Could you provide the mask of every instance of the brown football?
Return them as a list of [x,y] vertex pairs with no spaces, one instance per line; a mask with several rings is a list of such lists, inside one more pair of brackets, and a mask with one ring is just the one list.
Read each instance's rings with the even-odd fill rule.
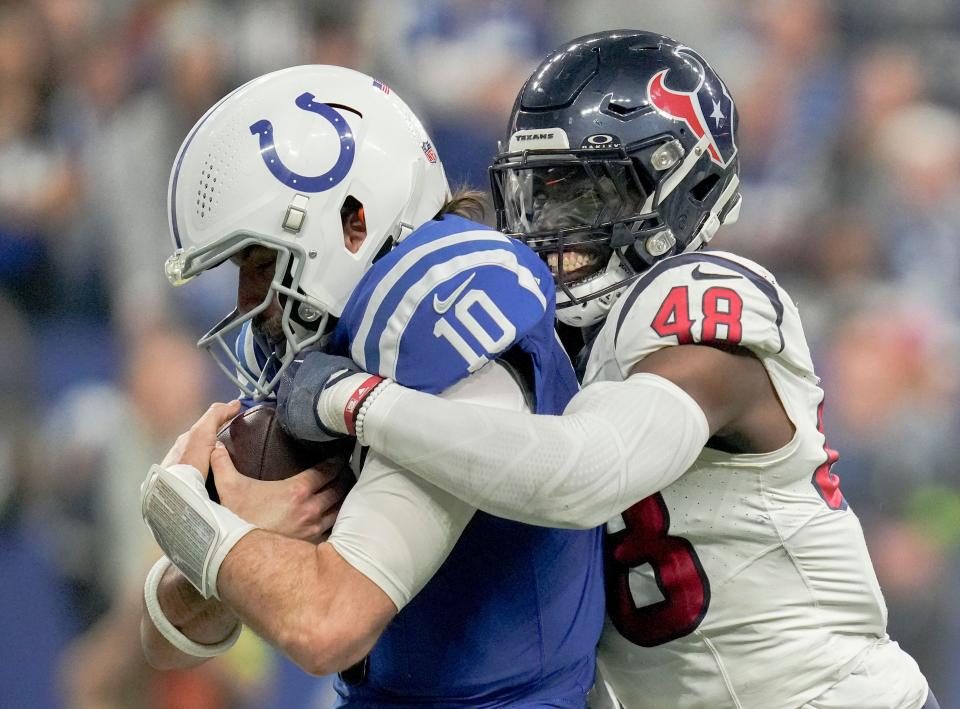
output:
[[[314,466],[334,467],[338,475],[351,476],[347,463],[354,446],[352,438],[322,443],[300,442],[286,434],[277,420],[275,407],[268,404],[260,404],[240,413],[220,430],[217,437],[225,446],[237,470],[246,476],[261,480],[283,480]],[[213,475],[209,474],[205,482],[212,501],[219,502]]]

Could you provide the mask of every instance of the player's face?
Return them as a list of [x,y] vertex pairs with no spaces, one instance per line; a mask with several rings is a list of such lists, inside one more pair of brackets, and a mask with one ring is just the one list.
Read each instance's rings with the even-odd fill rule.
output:
[[[537,166],[534,162],[512,172],[509,176],[504,198],[508,205],[508,229],[531,237],[528,243],[536,249],[538,233],[547,237],[543,248],[538,248],[557,278],[568,285],[589,277],[605,266],[610,256],[607,232],[602,225],[630,216],[638,212],[645,196],[627,176],[622,165],[602,167],[575,164]],[[567,231],[562,254],[546,245],[556,243],[555,234]]]
[[[277,252],[264,246],[252,246],[242,251],[231,259],[239,268],[237,307],[241,314],[247,313],[263,303],[276,276]],[[282,324],[283,311],[275,292],[267,308],[255,317],[254,326],[259,334],[266,338],[273,346],[278,346],[285,342]],[[359,248],[366,236],[366,230],[362,212],[352,210],[342,215],[345,248],[355,253]]]
[[[266,299],[275,275],[277,254],[274,250],[260,246],[252,246],[239,253],[233,260],[239,268],[237,307],[241,314],[249,312],[261,304]],[[255,318],[253,326],[274,345],[285,341],[281,324],[282,310],[275,293],[268,307]]]

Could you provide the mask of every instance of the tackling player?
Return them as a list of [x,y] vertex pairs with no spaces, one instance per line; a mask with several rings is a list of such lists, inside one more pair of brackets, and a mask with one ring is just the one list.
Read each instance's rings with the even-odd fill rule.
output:
[[[388,87],[368,76],[337,67],[311,66],[285,70],[251,81],[211,108],[185,139],[171,175],[169,206],[176,251],[166,265],[169,278],[179,284],[231,258],[239,265],[238,309],[201,340],[230,360],[224,367],[253,399],[269,396],[298,356],[333,336],[333,347],[365,346],[384,371],[415,388],[503,410],[560,413],[578,387],[572,367],[553,335],[555,293],[548,267],[523,244],[455,214],[463,204],[451,199],[441,163],[418,119]],[[594,676],[595,648],[602,626],[601,530],[558,530],[496,519],[410,474],[374,452],[365,456],[358,482],[344,502],[329,542],[317,546],[260,530],[207,497],[200,470],[235,475],[227,453],[214,445],[216,429],[239,410],[236,404],[214,406],[150,473],[142,488],[143,515],[166,554],[146,581],[143,644],[150,662],[161,667],[193,665],[228,648],[244,621],[310,672],[327,675],[369,658],[336,685],[344,706],[583,707]],[[312,418],[313,402],[286,398],[285,414]]]
[[588,352],[582,390],[559,417],[496,412],[442,400],[383,381],[364,399],[357,386],[370,380],[347,360],[311,353],[297,373],[293,386],[317,393],[318,426],[343,433],[357,419],[361,442],[467,502],[495,515],[535,524],[588,528],[607,521],[607,606],[609,621],[600,646],[601,672],[625,707],[796,709],[802,707],[918,709],[937,705],[917,664],[886,635],[886,610],[858,520],[843,497],[822,428],[823,400],[795,305],[767,270],[735,254],[701,250],[721,225],[736,220],[740,206],[735,105],[725,85],[698,53],[660,34],[623,30],[581,37],[549,56],[522,88],[511,117],[508,145],[491,169],[500,226],[535,248],[555,272],[559,320],[586,328]]

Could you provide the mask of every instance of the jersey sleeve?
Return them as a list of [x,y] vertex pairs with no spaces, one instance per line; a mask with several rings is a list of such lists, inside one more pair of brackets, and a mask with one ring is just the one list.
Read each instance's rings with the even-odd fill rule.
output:
[[482,368],[484,364],[531,337],[544,341],[553,330],[553,282],[549,270],[526,246],[497,232],[461,219],[446,220],[441,225],[457,227],[452,233],[428,233],[424,239],[411,238],[373,266],[352,296],[337,328],[349,354],[362,368],[391,378],[411,388],[436,394]]
[[475,512],[474,508],[407,471],[372,450],[367,456],[359,479],[344,501],[329,541],[341,557],[383,590],[400,611],[422,589],[447,557]]
[[[365,461],[357,483],[344,501],[329,541],[344,559],[384,591],[401,610],[427,583],[447,557],[475,512],[475,508],[371,450]],[[440,395],[445,399],[512,411],[528,411],[521,389],[506,370],[498,364],[491,364]]]
[[748,260],[721,252],[698,252],[678,256],[659,262],[639,279],[624,295],[610,316],[614,329],[614,347],[617,364],[622,376],[627,376],[634,364],[659,349],[682,344],[702,344],[746,347],[761,357],[782,352],[785,346],[783,332],[785,294],[768,271]]

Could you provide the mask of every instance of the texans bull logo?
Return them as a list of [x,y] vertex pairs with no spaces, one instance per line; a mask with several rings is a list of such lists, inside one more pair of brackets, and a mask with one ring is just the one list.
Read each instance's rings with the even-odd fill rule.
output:
[[701,73],[699,84],[693,91],[679,91],[670,87],[664,82],[669,70],[665,69],[653,75],[648,85],[648,99],[659,113],[672,119],[684,121],[698,139],[708,136],[708,149],[711,160],[722,167],[726,167],[737,153],[733,132],[735,107],[724,85],[716,79],[707,83],[705,73]]

